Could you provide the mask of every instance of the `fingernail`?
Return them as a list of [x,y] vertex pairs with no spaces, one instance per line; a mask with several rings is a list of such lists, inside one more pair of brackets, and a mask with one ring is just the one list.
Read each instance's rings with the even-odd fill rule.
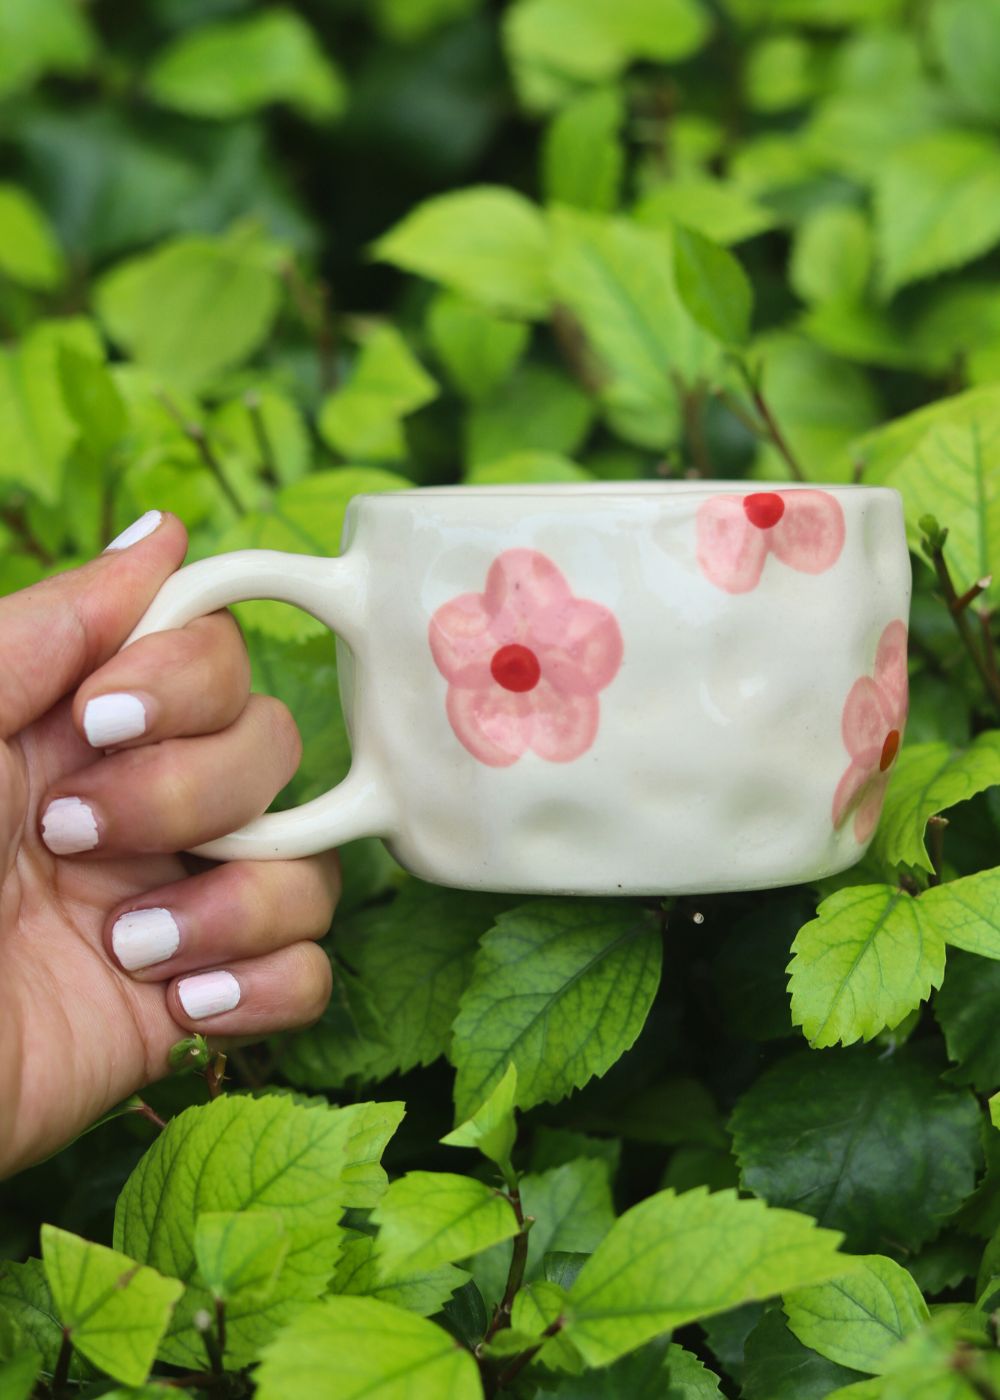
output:
[[150,510],[144,514],[109,543],[106,547],[104,552],[108,552],[126,549],[151,534],[162,521],[162,513],[158,510]]
[[178,982],[178,997],[187,1016],[195,1020],[204,1018],[234,1009],[239,1004],[241,995],[239,982],[231,973],[224,971],[213,971],[186,978]]
[[65,797],[53,800],[46,809],[42,817],[42,838],[49,850],[58,855],[78,853],[92,849],[98,845],[99,836],[95,817],[92,808],[77,797]]
[[112,928],[112,945],[115,956],[124,969],[129,971],[141,969],[165,961],[177,951],[180,941],[180,934],[176,921],[167,909],[156,907],[130,911],[118,917]]
[[139,697],[126,693],[110,693],[90,700],[84,708],[83,725],[87,740],[93,747],[106,748],[140,736],[145,732],[147,723],[145,709]]

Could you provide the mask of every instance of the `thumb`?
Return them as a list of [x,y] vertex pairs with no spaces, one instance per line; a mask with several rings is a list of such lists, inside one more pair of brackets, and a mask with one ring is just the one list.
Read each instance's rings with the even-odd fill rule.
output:
[[42,715],[118,650],[165,580],[183,561],[187,543],[186,531],[178,518],[150,511],[90,563],[0,599],[0,739],[8,738]]

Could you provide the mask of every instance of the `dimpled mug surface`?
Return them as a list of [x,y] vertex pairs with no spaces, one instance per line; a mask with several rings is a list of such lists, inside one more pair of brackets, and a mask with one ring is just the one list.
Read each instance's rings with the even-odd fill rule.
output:
[[303,607],[337,631],[341,693],[354,761],[346,781],[299,809],[271,815],[198,849],[213,858],[272,858],[304,855],[361,836],[380,835],[402,866],[430,882],[499,891],[634,894],[744,890],[799,882],[834,873],[860,859],[874,830],[906,720],[906,635],[911,576],[900,499],[894,490],[868,487],[646,482],[524,487],[427,488],[354,498],[348,510],[341,557],[326,559],[249,550],[190,565],[168,581],[131,639],[249,597],[277,598]]

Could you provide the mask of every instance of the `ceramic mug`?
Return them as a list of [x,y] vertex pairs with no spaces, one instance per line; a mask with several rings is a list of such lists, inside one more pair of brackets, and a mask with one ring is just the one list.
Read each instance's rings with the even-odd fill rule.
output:
[[380,836],[403,867],[430,882],[497,891],[596,894],[693,893],[773,887],[830,875],[860,859],[873,832],[907,715],[906,633],[911,577],[900,498],[893,489],[698,482],[420,488],[353,498],[339,558],[245,550],[188,565],[167,581],[130,640],[246,599],[269,598],[297,604],[337,632],[341,697],[353,753],[351,772],[336,788],[294,810],[269,814],[197,851],[216,859],[301,857],[362,836]]

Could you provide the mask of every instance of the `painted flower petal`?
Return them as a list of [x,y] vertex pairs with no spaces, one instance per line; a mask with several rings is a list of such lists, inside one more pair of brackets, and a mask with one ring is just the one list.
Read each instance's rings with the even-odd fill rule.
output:
[[532,710],[529,746],[541,757],[552,762],[566,762],[577,758],[591,746],[597,733],[599,718],[599,703],[596,697],[589,695],[561,694],[543,679],[530,695]]
[[530,620],[525,637],[526,644],[534,650],[540,662],[543,676],[560,693],[581,695],[595,694],[613,679],[621,663],[623,644],[617,621],[608,609],[592,601],[572,598],[541,611]]
[[525,751],[532,731],[532,693],[510,692],[492,683],[487,687],[473,688],[448,687],[446,709],[453,731],[465,747],[475,758],[490,766],[504,767],[513,764]]
[[870,766],[877,767],[887,730],[886,720],[883,712],[881,691],[870,677],[864,676],[854,682],[844,706],[841,725],[844,744],[853,760],[859,761],[874,753],[875,757]]
[[732,594],[748,592],[758,584],[774,531],[764,531],[751,524],[744,509],[742,497],[733,495],[719,495],[706,500],[699,508],[697,516],[697,560],[704,574],[716,586]]
[[873,775],[873,769],[868,765],[852,762],[844,773],[839,782],[833,798],[832,819],[835,827],[840,828],[848,817],[857,807]]
[[895,620],[887,625],[882,634],[876,654],[874,669],[874,680],[880,692],[886,721],[890,728],[902,729],[906,716],[908,704],[907,629],[903,621]]
[[771,531],[771,547],[777,558],[798,571],[814,574],[824,572],[834,564],[842,551],[846,530],[842,508],[836,498],[828,492],[808,489],[796,489],[783,494],[785,509],[781,519]]
[[494,627],[494,620],[485,607],[482,594],[469,593],[454,598],[436,610],[429,625],[429,643],[434,660],[442,674],[453,683],[467,687],[485,686],[490,683],[490,659],[506,638],[498,640]]
[[888,774],[876,773],[867,786],[858,805],[854,820],[854,834],[859,844],[864,844],[870,839],[877,825],[881,812],[888,783]]
[[545,555],[531,549],[517,548],[504,551],[489,568],[483,600],[487,610],[493,617],[509,611],[523,618],[572,598],[571,591],[561,572]]

